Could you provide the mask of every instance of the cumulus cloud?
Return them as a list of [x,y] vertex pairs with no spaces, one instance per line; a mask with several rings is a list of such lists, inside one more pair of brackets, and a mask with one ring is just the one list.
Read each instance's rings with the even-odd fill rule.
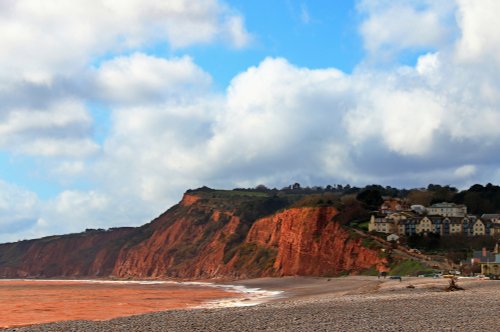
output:
[[485,0],[480,2],[471,0],[458,0],[459,7],[457,14],[458,20],[458,24],[460,28],[461,36],[457,44],[457,58],[461,61],[479,64],[500,65],[500,35],[497,30],[493,28],[497,21],[496,13],[500,10],[500,2],[493,0]]
[[391,60],[398,53],[405,50],[436,48],[442,47],[447,42],[454,31],[451,18],[453,14],[453,2],[444,0],[432,1],[425,0],[421,1],[408,0],[398,1],[385,1],[363,0],[358,3],[358,8],[366,17],[360,28],[365,47],[372,57]]
[[[20,214],[18,220],[36,220],[32,235],[75,231],[89,227],[103,227],[143,223],[176,202],[184,189],[207,185],[217,187],[252,186],[262,183],[278,187],[298,181],[306,185],[350,182],[359,185],[371,183],[414,186],[440,181],[463,187],[476,181],[499,181],[500,91],[497,44],[500,34],[494,29],[491,16],[497,6],[494,1],[481,2],[485,9],[471,0],[450,1],[406,0],[399,2],[363,0],[358,5],[363,21],[360,28],[368,59],[393,59],[408,50],[425,50],[412,65],[377,66],[377,61],[365,61],[349,74],[334,68],[313,69],[297,66],[283,58],[267,58],[236,75],[224,92],[213,92],[210,75],[189,56],[166,58],[135,50],[88,67],[89,55],[100,57],[97,42],[113,46],[106,51],[126,50],[165,38],[174,47],[227,39],[235,47],[247,45],[251,38],[244,29],[243,19],[218,2],[152,1],[139,8],[139,1],[76,3],[81,13],[97,11],[96,26],[103,30],[102,40],[85,42],[85,25],[69,26],[78,41],[68,41],[69,55],[75,61],[66,65],[56,52],[48,52],[22,69],[14,61],[13,68],[23,73],[25,81],[19,84],[40,97],[35,104],[21,102],[28,93],[15,95],[0,107],[0,148],[18,153],[63,157],[51,171],[66,179],[86,175],[93,187],[88,190],[65,189],[55,198],[43,202],[41,211],[35,194],[32,213]],[[32,2],[12,2],[2,2],[1,18],[18,11],[30,16],[28,26],[60,16],[49,14],[64,9],[63,3],[42,10]],[[99,146],[91,140],[93,121],[82,100],[103,102],[110,110],[109,131]],[[186,14],[186,23],[174,26],[162,21],[175,15],[174,23]],[[74,71],[82,74],[80,81],[60,77]],[[4,200],[4,211],[18,211],[13,202]],[[20,53],[14,44],[6,43],[8,52]],[[17,39],[24,28],[8,21],[18,30]],[[66,31],[60,31],[61,41],[66,39]],[[11,95],[0,88],[1,97]],[[27,193],[20,201],[30,201]]]
[[15,152],[37,155],[48,156],[70,155],[75,156],[87,156],[97,152],[98,146],[88,138],[92,123],[92,119],[80,101],[72,100],[63,100],[42,110],[34,109],[12,109],[0,116],[0,147]]
[[127,105],[134,104],[155,103],[169,99],[191,96],[196,93],[202,92],[211,85],[211,77],[200,68],[194,64],[192,59],[188,57],[173,59],[165,59],[138,53],[126,57],[118,57],[103,63],[99,67],[96,74],[96,87],[99,97],[104,100]]
[[0,178],[0,226],[2,229],[2,241],[19,240],[18,236],[24,232],[26,232],[36,224],[39,213],[39,201],[37,196],[33,193],[23,189],[13,184],[4,181]]
[[[109,161],[128,163],[135,153],[141,155],[151,142],[151,151],[166,143],[171,147],[171,154],[161,157],[162,149],[137,159],[145,164],[162,164],[161,159],[176,155],[169,164],[181,170],[183,163],[175,152],[182,150],[181,142],[189,145],[192,140],[183,137],[182,129],[191,130],[194,138],[210,126],[196,121],[190,126],[191,116],[210,107],[185,102],[197,99],[197,94],[204,94],[211,84],[211,77],[197,66],[189,56],[167,59],[146,55],[138,50],[162,44],[174,50],[199,44],[224,43],[235,48],[244,48],[251,40],[251,36],[246,30],[243,17],[225,4],[217,0],[190,1],[186,0],[160,1],[119,0],[63,1],[9,0],[0,2],[0,63],[2,67],[0,74],[0,149],[10,153],[43,157],[45,161],[37,165],[41,174],[58,178],[59,183],[70,187],[74,178],[99,179],[122,167]],[[80,229],[83,223],[95,220],[95,225],[122,219],[127,222],[140,220],[146,209],[148,216],[152,210],[138,204],[136,209],[120,209],[115,206],[132,206],[132,195],[116,193],[120,186],[100,187],[95,191],[65,190],[52,200],[39,203],[43,208],[24,215],[20,204],[28,203],[35,194],[2,184],[0,191],[5,214],[10,216],[9,226],[2,220],[5,229],[22,231],[27,237]],[[112,116],[117,127],[111,129],[111,134],[105,143],[106,156],[100,155],[101,147],[94,139],[94,120],[88,108],[88,101],[102,102],[105,107],[116,107]],[[156,180],[165,178],[157,171],[151,176],[144,179],[138,176],[139,197],[152,197],[157,193],[152,189]],[[165,129],[166,142],[160,137],[137,138],[123,141],[128,147],[114,139],[129,135],[120,129],[136,131],[143,128],[155,135]],[[70,213],[75,223],[65,228]],[[117,172],[122,176],[130,176],[126,171]],[[16,197],[20,203],[5,198]],[[101,165],[110,166],[106,170]]]
[[339,71],[334,69],[316,70],[295,67],[283,59],[274,59],[270,58],[263,61],[259,66],[251,68],[236,77],[228,88],[225,112],[214,126],[214,135],[208,143],[208,157],[213,160],[220,160],[219,165],[223,170],[227,167],[226,173],[237,175],[243,180],[245,174],[251,174],[254,168],[262,173],[277,174],[277,169],[286,164],[294,168],[290,172],[299,173],[309,163],[315,163],[318,157],[316,151],[321,151],[323,145],[338,134],[334,129],[345,107],[341,104],[348,101],[348,95],[345,76]]
[[159,42],[166,42],[173,47],[182,47],[224,39],[228,36],[229,43],[237,47],[244,47],[250,38],[244,27],[240,16],[231,12],[229,8],[215,0],[190,1],[186,0],[158,1],[120,0],[77,0],[69,2],[62,0],[49,0],[41,2],[36,0],[20,0],[18,1],[4,1],[0,18],[0,42],[2,49],[0,56],[0,63],[10,63],[2,72],[0,77],[19,78],[41,84],[50,84],[56,75],[69,75],[77,73],[95,57],[148,45]]
[[[210,77],[192,63],[189,57],[166,60],[153,57],[135,51],[160,45],[174,49],[200,44],[222,42],[238,48],[245,47],[251,38],[245,28],[243,18],[230,7],[216,0],[191,1],[187,0],[159,1],[119,0],[76,0],[71,2],[60,0],[26,0],[12,1],[2,1],[0,13],[0,63],[2,67],[0,74],[0,118],[2,118],[0,148],[28,154],[51,156],[63,155],[76,157],[93,154],[98,148],[92,137],[91,122],[83,109],[88,101],[99,98],[107,102],[129,103],[133,101],[156,100],[174,96],[176,91],[193,88],[193,92],[210,84]],[[133,55],[123,57],[114,55],[124,53]],[[105,64],[99,59],[111,57]],[[79,105],[68,105],[68,99],[74,103]],[[90,69],[97,62],[97,70]]]
[[476,172],[476,167],[473,165],[465,165],[459,167],[455,170],[454,174],[459,177],[469,177],[475,174]]

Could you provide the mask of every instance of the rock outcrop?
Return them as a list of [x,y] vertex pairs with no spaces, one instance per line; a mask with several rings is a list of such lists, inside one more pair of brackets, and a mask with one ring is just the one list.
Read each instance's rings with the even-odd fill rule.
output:
[[364,247],[360,238],[354,238],[346,228],[334,220],[339,212],[332,206],[290,207],[288,203],[278,197],[245,195],[219,195],[211,192],[205,193],[186,193],[181,202],[148,224],[137,228],[128,227],[106,230],[90,230],[84,233],[57,236],[0,245],[0,277],[107,277],[130,278],[235,278],[290,275],[331,276],[346,272],[355,272],[384,262],[377,251]]

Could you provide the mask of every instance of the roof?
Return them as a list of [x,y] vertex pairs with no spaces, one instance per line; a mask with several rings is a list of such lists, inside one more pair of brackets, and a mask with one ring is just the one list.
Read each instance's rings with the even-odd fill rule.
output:
[[496,219],[500,219],[500,214],[483,214],[482,216],[481,214],[481,219],[487,220]]
[[464,205],[458,205],[454,203],[442,202],[441,203],[437,203],[430,206],[430,208],[462,208],[466,206]]
[[447,218],[441,215],[427,215],[426,217],[429,219],[433,220],[436,219],[443,219]]
[[473,254],[473,259],[478,260],[481,262],[494,262],[496,259],[495,254],[491,252],[487,251],[485,256],[483,256],[483,251],[481,250],[479,251],[474,251]]
[[387,198],[389,199],[385,199],[380,208],[383,210],[389,210],[400,211],[408,208],[409,207],[407,203],[403,200],[399,198]]
[[375,221],[375,223],[388,223],[393,224],[397,223],[397,220],[386,218],[376,218]]

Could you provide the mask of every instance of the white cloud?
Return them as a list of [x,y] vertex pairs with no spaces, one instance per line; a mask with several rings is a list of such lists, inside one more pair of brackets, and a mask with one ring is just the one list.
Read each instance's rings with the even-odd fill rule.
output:
[[60,193],[52,203],[54,212],[64,215],[74,215],[74,218],[88,219],[89,215],[93,215],[97,211],[103,211],[109,208],[110,201],[104,194],[93,191],[86,192],[70,190],[67,190]]
[[311,16],[308,9],[307,5],[304,3],[302,3],[301,6],[301,12],[300,16],[302,23],[307,24],[309,24],[311,21]]
[[[209,157],[214,160],[221,160],[226,167],[234,168],[243,166],[245,170],[255,167],[269,169],[286,160],[298,162],[296,156],[304,153],[309,154],[309,145],[320,144],[332,136],[328,129],[335,127],[335,122],[344,111],[335,104],[344,97],[346,86],[343,74],[335,69],[319,70],[312,70],[294,67],[283,59],[269,59],[264,60],[258,67],[252,67],[235,78],[228,89],[227,106],[225,113],[218,120],[214,127],[214,135],[208,144]],[[262,164],[268,164],[267,168]]]
[[248,34],[245,30],[241,16],[231,13],[229,8],[215,0],[174,0],[166,1],[152,0],[148,1],[136,0],[74,0],[70,2],[63,0],[20,0],[4,3],[0,17],[0,43],[2,47],[0,62],[10,64],[0,72],[0,84],[5,78],[14,79],[22,79],[38,84],[51,84],[57,75],[71,76],[78,73],[96,57],[158,43],[169,43],[173,48],[217,41],[230,36],[229,42],[236,47],[244,47],[249,40]]
[[345,123],[352,140],[359,145],[369,139],[380,138],[389,150],[394,151],[402,155],[425,155],[433,146],[433,139],[437,130],[441,128],[444,115],[444,110],[437,96],[428,91],[419,89],[404,90],[391,85],[384,86],[377,82],[372,82],[377,86],[370,90],[365,92],[369,96],[359,103],[358,108],[346,114]]
[[[376,62],[365,62],[348,75],[334,68],[312,69],[295,66],[283,58],[268,58],[236,75],[225,92],[216,93],[211,86],[211,77],[191,57],[162,58],[132,50],[136,46],[166,41],[175,47],[228,39],[236,47],[243,46],[252,40],[244,30],[243,18],[217,2],[151,1],[142,7],[139,1],[75,2],[74,6],[48,1],[47,8],[37,7],[40,2],[1,2],[0,24],[11,24],[15,33],[0,33],[0,41],[5,41],[6,51],[0,54],[0,63],[13,58],[11,72],[32,82],[11,84],[8,71],[0,74],[0,92],[4,105],[0,105],[0,148],[17,153],[51,156],[51,176],[59,175],[68,187],[54,198],[38,203],[36,196],[28,193],[17,201],[30,202],[29,197],[36,198],[26,217],[33,221],[32,232],[29,235],[77,231],[89,227],[141,224],[179,200],[182,190],[208,184],[215,187],[250,186],[264,183],[273,187],[299,181],[303,184],[352,183],[359,185],[376,182],[382,184],[420,186],[426,182],[448,181],[459,186],[475,180],[498,179],[500,122],[500,82],[495,41],[500,34],[493,26],[490,13],[495,11],[496,3],[484,1],[487,11],[470,1],[364,0],[359,6],[366,21],[361,25],[369,57],[391,57],[410,48],[436,49],[417,58],[415,66],[376,67]],[[109,130],[100,147],[92,140],[93,120],[82,101],[93,97],[110,108]],[[105,52],[128,52],[88,68],[89,59],[102,55],[100,47],[106,44]],[[71,179],[85,177],[93,187],[88,190],[71,189]],[[31,55],[41,48],[40,57],[31,61],[21,52],[21,39]],[[41,24],[55,22],[46,29],[47,36],[28,32]],[[21,207],[15,207],[13,200],[3,204],[4,210],[14,215]],[[78,19],[89,16],[95,25],[87,26]],[[102,30],[102,40],[90,40],[85,33],[93,36]],[[62,19],[69,20],[67,32],[60,29]],[[14,87],[22,86],[21,93],[11,93]],[[186,15],[185,23],[173,26]],[[60,56],[61,45],[69,50]],[[21,14],[19,21],[9,19]],[[53,49],[44,53],[53,41]]]
[[210,86],[211,82],[210,76],[193,63],[192,59],[188,57],[167,60],[139,53],[126,57],[118,57],[101,64],[96,74],[97,92],[101,99],[108,100],[119,104],[154,103],[167,99],[191,96],[204,91]]
[[92,119],[80,101],[72,100],[63,100],[41,110],[35,109],[11,109],[1,116],[0,129],[0,147],[15,152],[37,155],[48,156],[70,155],[75,156],[87,156],[97,152],[98,146],[88,138],[91,131]]
[[250,44],[254,37],[245,30],[244,21],[241,16],[231,16],[226,19],[224,26],[226,28],[223,30],[223,34],[227,35],[226,39],[228,39],[234,47],[238,48],[242,48]]
[[457,44],[457,59],[460,61],[476,63],[480,65],[484,64],[500,66],[500,35],[495,27],[498,21],[497,14],[500,10],[500,2],[493,0],[473,1],[475,0],[457,0],[459,7],[457,15],[461,36]]
[[476,173],[476,167],[473,165],[464,165],[457,168],[454,173],[457,177],[464,178],[470,177]]
[[[0,120],[0,149],[18,153],[45,156],[63,156],[78,158],[94,154],[100,149],[92,139],[93,123],[85,108],[87,102],[100,97],[102,101],[117,104],[128,104],[148,101],[156,102],[171,98],[189,97],[210,86],[210,76],[194,64],[189,56],[167,60],[143,54],[139,50],[161,45],[174,49],[199,44],[224,42],[238,48],[246,46],[251,37],[246,31],[243,18],[230,7],[217,0],[202,0],[198,1],[180,0],[163,1],[159,0],[75,0],[70,2],[62,0],[20,0],[16,1],[2,1],[0,13],[0,62],[2,69],[0,73]],[[114,56],[114,54],[131,54],[130,56]],[[105,63],[98,59],[110,57]],[[192,90],[190,95],[184,90]]]
[[37,195],[13,184],[4,181],[0,178],[0,227],[2,228],[1,239],[3,241],[14,241],[20,239],[20,235],[30,230],[36,223],[37,218],[39,214],[39,201]]
[[417,1],[413,0],[393,1],[381,1],[366,0],[358,2],[358,8],[366,17],[360,28],[365,47],[372,57],[390,61],[397,53],[405,50],[435,48],[443,46],[449,39],[453,31],[450,25],[453,7],[453,2],[445,1]]
[[[30,215],[35,209],[38,202],[36,195],[17,186],[6,182],[0,179],[0,210],[2,211],[1,216],[3,222],[10,218],[15,219],[21,217],[26,217]],[[14,215],[4,212],[8,210],[14,210]]]

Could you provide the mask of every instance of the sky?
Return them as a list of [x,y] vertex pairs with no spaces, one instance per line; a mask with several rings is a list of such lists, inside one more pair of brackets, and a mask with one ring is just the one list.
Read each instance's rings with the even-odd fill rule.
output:
[[205,185],[217,188],[252,187],[260,184],[280,188],[298,181],[304,186],[335,184],[365,185],[374,183],[402,187],[423,187],[430,183],[450,184],[464,189],[475,183],[500,182],[500,30],[495,28],[500,2],[496,0],[233,0],[0,0],[0,243],[98,228],[144,224],[180,200],[185,190]]

